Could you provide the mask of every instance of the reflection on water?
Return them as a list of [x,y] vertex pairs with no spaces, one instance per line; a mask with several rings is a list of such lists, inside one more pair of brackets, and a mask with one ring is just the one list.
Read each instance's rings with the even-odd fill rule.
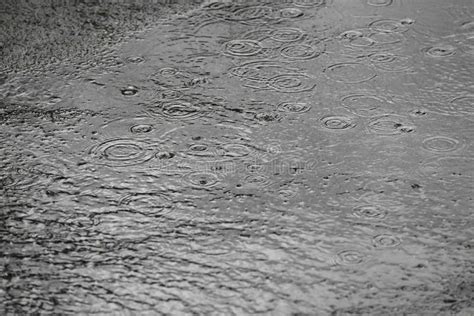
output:
[[1,87],[1,235],[2,241],[0,307],[2,314],[118,313],[123,314],[264,314],[377,315],[473,313],[472,229],[474,149],[474,114],[473,4],[469,2],[386,0],[296,0],[288,1],[212,2],[153,29],[92,63],[72,79],[64,81],[54,74],[45,73],[42,78],[4,77]]

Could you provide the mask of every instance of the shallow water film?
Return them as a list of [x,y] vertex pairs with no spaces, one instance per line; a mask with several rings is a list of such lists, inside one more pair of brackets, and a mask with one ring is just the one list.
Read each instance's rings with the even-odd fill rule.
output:
[[321,0],[253,1],[214,1],[163,23],[87,63],[64,65],[57,71],[29,76],[1,76],[1,201],[0,314],[230,315],[474,315],[473,215],[474,181],[474,9],[473,1],[411,0]]

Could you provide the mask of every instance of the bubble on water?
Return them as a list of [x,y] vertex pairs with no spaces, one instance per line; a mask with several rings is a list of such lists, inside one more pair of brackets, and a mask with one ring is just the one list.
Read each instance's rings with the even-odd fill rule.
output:
[[113,167],[122,167],[142,164],[150,160],[154,157],[154,153],[150,145],[143,141],[132,139],[112,139],[94,146],[88,152],[93,162]]
[[454,46],[450,45],[445,45],[439,44],[439,45],[427,47],[423,48],[422,51],[425,55],[436,58],[443,57],[448,57],[452,56],[456,54],[456,49]]
[[384,209],[378,206],[374,205],[362,205],[355,208],[354,208],[352,213],[355,217],[364,219],[375,220],[380,220],[385,218],[388,212]]
[[393,4],[393,0],[367,0],[367,2],[366,3],[371,6],[389,6]]
[[357,265],[363,263],[366,259],[367,256],[362,252],[354,249],[347,249],[341,251],[336,254],[335,261],[337,264],[344,265]]
[[328,66],[323,72],[331,79],[338,82],[347,83],[353,84],[366,82],[374,79],[377,75],[375,71],[368,66],[361,63],[351,62],[347,62],[343,63],[339,63]]
[[251,40],[233,40],[224,44],[223,49],[224,54],[235,56],[243,57],[254,56],[259,54],[263,49],[259,42]]
[[422,143],[422,147],[427,150],[433,152],[439,152],[441,153],[454,151],[460,149],[461,145],[461,142],[456,139],[450,137],[444,136],[432,136],[434,137],[429,137],[424,139]]
[[370,23],[368,27],[376,31],[386,33],[390,33],[394,32],[396,33],[405,32],[409,30],[409,29],[406,24],[402,24],[400,20],[385,19],[381,19]]
[[308,8],[315,7],[319,7],[324,6],[328,4],[329,0],[292,0],[292,4],[298,7]]
[[352,117],[337,115],[329,115],[321,118],[320,121],[323,127],[327,129],[334,130],[345,130],[353,128],[357,125]]
[[131,128],[130,126],[130,132],[134,134],[144,134],[149,133],[154,130],[154,129],[153,125],[149,124],[139,124],[135,125],[134,124]]
[[288,73],[279,75],[278,75],[269,79],[267,83],[270,88],[276,91],[284,93],[297,93],[309,91],[313,90],[316,86],[316,84],[311,76],[305,74],[299,73]]
[[293,42],[298,41],[303,38],[305,34],[301,29],[295,28],[280,28],[272,31],[269,33],[270,38],[276,41],[283,42]]
[[323,51],[322,47],[317,48],[313,46],[305,44],[294,44],[292,45],[286,46],[280,49],[280,53],[282,57],[289,59],[296,60],[306,60],[314,58],[319,56]]
[[284,18],[292,19],[297,18],[303,17],[304,16],[304,12],[300,9],[298,8],[294,8],[288,7],[290,8],[284,8],[279,10],[278,13],[279,17]]
[[377,68],[384,71],[392,71],[394,72],[411,70],[413,66],[412,65],[412,61],[410,57],[393,54],[393,53],[384,52],[382,53],[375,53],[370,55],[369,58],[370,62]]
[[205,189],[213,187],[219,184],[220,184],[220,180],[218,176],[215,174],[207,172],[196,171],[187,174],[183,176],[182,181],[185,185],[188,185],[192,187],[197,188]]
[[312,106],[309,104],[305,102],[283,102],[277,105],[277,110],[281,112],[291,113],[295,113],[296,114],[308,112],[311,108]]
[[379,117],[373,118],[367,125],[367,129],[369,133],[373,134],[390,136],[393,135],[397,135],[405,133],[410,133],[415,131],[414,125],[407,121],[407,119],[401,116],[395,115],[384,115]]
[[390,248],[398,246],[401,242],[399,238],[395,236],[387,234],[379,234],[381,235],[374,236],[372,240],[373,246],[376,248]]

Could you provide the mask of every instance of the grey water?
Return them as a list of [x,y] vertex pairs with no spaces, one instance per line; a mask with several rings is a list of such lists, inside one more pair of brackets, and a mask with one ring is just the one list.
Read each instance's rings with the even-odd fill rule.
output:
[[56,72],[5,78],[0,85],[1,197],[0,313],[4,315],[46,314],[191,315],[474,315],[473,223],[474,171],[474,2],[466,0],[321,0],[211,2],[162,24],[80,66],[66,65]]

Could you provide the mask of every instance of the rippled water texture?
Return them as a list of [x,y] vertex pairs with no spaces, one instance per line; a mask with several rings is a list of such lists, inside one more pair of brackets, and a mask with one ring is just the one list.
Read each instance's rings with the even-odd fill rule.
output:
[[237,315],[473,315],[474,273],[473,269],[474,151],[474,6],[472,1],[410,0],[324,0],[250,1],[212,2],[158,26],[124,44],[65,81],[60,73],[46,73],[41,77],[2,76],[0,113],[1,161],[1,262],[0,314]]

